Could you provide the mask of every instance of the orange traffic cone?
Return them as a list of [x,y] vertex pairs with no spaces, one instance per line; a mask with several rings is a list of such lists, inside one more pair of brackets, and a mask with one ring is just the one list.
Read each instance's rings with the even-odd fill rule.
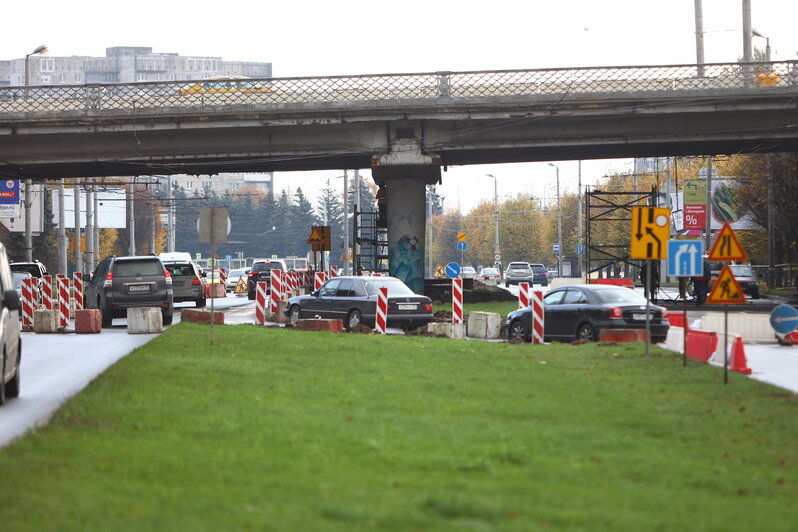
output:
[[731,370],[745,374],[751,374],[752,370],[747,365],[747,361],[745,353],[743,341],[741,336],[737,335],[734,340],[731,347]]

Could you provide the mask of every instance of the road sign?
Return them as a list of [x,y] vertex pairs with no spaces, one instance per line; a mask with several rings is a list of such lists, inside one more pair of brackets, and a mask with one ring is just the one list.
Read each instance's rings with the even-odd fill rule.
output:
[[501,255],[498,253],[497,252],[494,256],[495,261],[497,262],[501,261]]
[[727,221],[717,236],[709,255],[709,260],[716,261],[743,261],[747,259],[747,256],[729,223]]
[[723,304],[730,303],[745,303],[745,295],[739,284],[736,280],[728,265],[725,265],[721,271],[718,277],[715,281],[712,289],[706,301],[709,303],[719,303]]
[[552,245],[552,249],[554,254],[559,254],[560,252],[560,247],[559,243],[553,243]]
[[461,272],[461,266],[455,262],[451,262],[446,265],[445,272],[446,276],[453,279],[458,277]]
[[585,254],[585,246],[583,245],[577,245],[576,248],[576,252],[578,255]]
[[466,242],[467,238],[467,233],[465,232],[457,232],[456,236],[459,243],[460,242]]
[[200,253],[196,253],[195,256],[197,261],[201,260],[202,256],[202,254]]
[[235,288],[234,293],[239,294],[246,293],[248,290],[246,282],[244,277],[239,277],[239,279],[237,283]]
[[197,219],[198,241],[205,243],[212,243],[219,244],[228,242],[228,237],[231,226],[231,222],[227,207],[199,207],[199,215]]
[[0,180],[0,217],[5,218],[11,218],[20,216],[20,180],[6,179],[8,180]]
[[699,240],[672,240],[668,242],[668,268],[667,272],[669,276],[686,277],[694,276],[699,277],[703,276],[703,241]]
[[702,230],[706,228],[706,205],[692,205],[684,204],[684,224],[683,228],[686,230]]
[[778,333],[787,335],[798,328],[798,310],[797,310],[791,306],[782,304],[773,309],[770,318],[770,322],[774,330]]
[[330,226],[311,226],[311,233],[306,242],[307,244],[311,244],[313,247],[313,251],[331,251]]
[[435,270],[434,277],[443,277],[447,274],[445,274],[443,266],[440,264],[438,264]]
[[468,245],[466,241],[459,241],[457,244],[457,249],[461,251],[466,251],[468,247]]
[[666,244],[670,235],[670,222],[669,209],[653,207],[632,207],[632,216],[630,258],[639,259],[664,259],[667,255],[667,248]]
[[706,206],[706,197],[707,193],[706,188],[707,184],[707,180],[686,180],[684,186],[683,194],[684,204],[687,205],[701,205]]

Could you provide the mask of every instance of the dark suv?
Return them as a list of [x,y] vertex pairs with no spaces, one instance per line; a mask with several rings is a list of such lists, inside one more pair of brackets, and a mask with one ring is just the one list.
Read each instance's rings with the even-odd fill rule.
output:
[[160,307],[164,325],[171,325],[173,318],[173,293],[171,276],[157,256],[131,256],[129,257],[110,257],[101,261],[94,272],[91,281],[86,284],[84,298],[86,308],[98,308],[102,312],[102,327],[110,327],[113,319],[125,317],[128,308],[137,307]]
[[267,282],[267,291],[270,290],[270,275],[272,270],[281,270],[286,271],[286,266],[284,262],[279,260],[260,260],[254,262],[250,270],[247,275],[248,299],[253,301],[256,297],[256,286],[257,282]]
[[546,267],[542,264],[529,264],[533,272],[533,277],[532,284],[539,284],[543,286],[548,286],[549,282],[548,275],[548,271]]

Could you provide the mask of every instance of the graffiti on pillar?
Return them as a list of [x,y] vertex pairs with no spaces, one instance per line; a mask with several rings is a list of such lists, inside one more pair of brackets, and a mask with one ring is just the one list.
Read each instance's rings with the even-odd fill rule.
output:
[[423,246],[420,241],[416,236],[404,235],[398,239],[397,244],[390,249],[389,260],[391,275],[398,278],[404,282],[408,287],[417,292],[423,292],[424,252]]

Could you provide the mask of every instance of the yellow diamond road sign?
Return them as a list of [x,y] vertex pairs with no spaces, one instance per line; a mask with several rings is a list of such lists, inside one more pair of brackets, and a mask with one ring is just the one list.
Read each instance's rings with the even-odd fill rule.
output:
[[247,285],[244,277],[239,277],[239,279],[237,283],[235,288],[234,293],[238,294],[245,293],[248,291]]
[[667,244],[670,234],[670,222],[669,209],[653,207],[632,207],[632,216],[630,257],[634,259],[667,259]]
[[458,242],[466,242],[467,240],[467,234],[468,233],[460,231],[462,232],[457,232],[456,236]]

